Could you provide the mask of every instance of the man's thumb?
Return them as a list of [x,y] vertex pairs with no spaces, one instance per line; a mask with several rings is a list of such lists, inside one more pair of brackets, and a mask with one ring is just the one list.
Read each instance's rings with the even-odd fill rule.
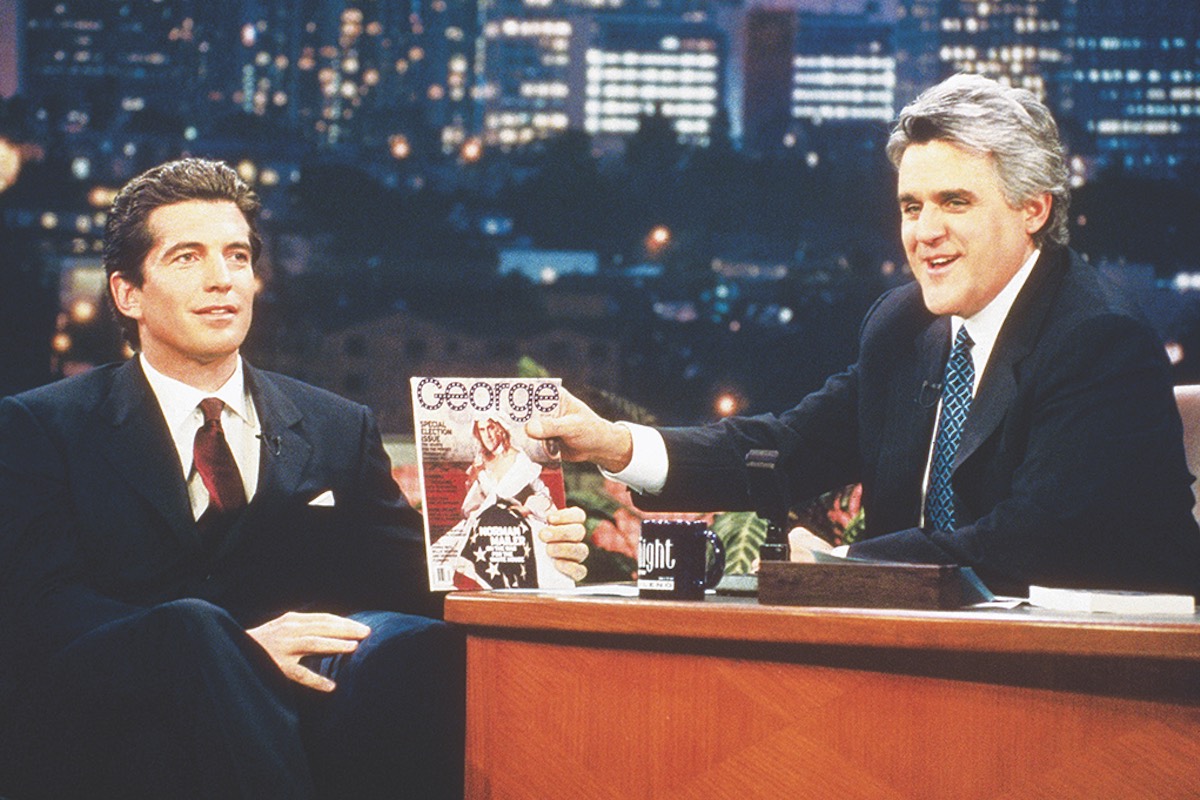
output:
[[525,430],[527,435],[533,438],[542,439],[553,437],[558,433],[552,419],[540,418],[535,418],[526,423]]

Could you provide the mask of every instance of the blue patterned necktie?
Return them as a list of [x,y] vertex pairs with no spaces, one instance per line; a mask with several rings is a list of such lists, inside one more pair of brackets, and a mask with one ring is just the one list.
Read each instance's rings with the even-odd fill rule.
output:
[[950,479],[955,456],[959,445],[963,425],[971,405],[974,376],[974,365],[969,351],[973,343],[965,327],[960,328],[945,369],[941,399],[942,403],[934,449],[926,498],[925,518],[927,526],[937,530],[950,531],[955,529],[955,518],[953,496]]

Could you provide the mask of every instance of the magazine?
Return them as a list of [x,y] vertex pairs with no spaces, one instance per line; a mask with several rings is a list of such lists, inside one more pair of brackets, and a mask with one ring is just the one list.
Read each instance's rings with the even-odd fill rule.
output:
[[560,380],[547,378],[511,379],[411,377],[415,435],[431,590],[562,588],[573,587],[575,582],[555,568],[539,535],[549,511],[566,505],[560,454],[552,443],[531,439],[524,432],[525,423],[535,416],[555,416],[560,410]]
[[1179,594],[1109,590],[1094,590],[1050,587],[1031,585],[1029,589],[1029,603],[1034,606],[1062,611],[1104,612],[1122,614],[1170,614],[1190,616],[1195,614],[1195,596]]

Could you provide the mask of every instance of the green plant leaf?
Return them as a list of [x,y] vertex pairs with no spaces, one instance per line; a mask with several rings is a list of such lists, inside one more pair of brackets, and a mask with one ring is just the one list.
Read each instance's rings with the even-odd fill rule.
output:
[[726,546],[726,574],[751,574],[754,560],[758,558],[760,548],[766,536],[767,523],[752,512],[728,512],[716,516],[712,528]]
[[644,407],[610,391],[596,388],[586,384],[573,388],[572,393],[594,410],[599,415],[611,420],[621,420],[646,425],[657,425],[657,418],[653,413]]
[[624,505],[608,493],[600,491],[578,490],[569,490],[566,496],[567,506],[578,506],[586,512],[589,521],[603,519],[612,521],[617,510]]
[[547,378],[551,377],[549,373],[539,362],[528,356],[520,356],[517,362],[517,376],[521,378]]

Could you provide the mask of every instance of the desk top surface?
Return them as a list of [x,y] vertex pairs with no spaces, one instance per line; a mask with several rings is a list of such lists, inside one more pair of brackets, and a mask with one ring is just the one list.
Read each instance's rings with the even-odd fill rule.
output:
[[1035,609],[928,611],[778,606],[762,605],[752,598],[710,596],[703,602],[643,600],[637,598],[557,593],[481,592],[453,592],[446,598],[445,619],[469,627],[475,634],[516,637],[534,635],[577,636],[599,635],[657,639],[720,641],[770,644],[1011,653],[1029,653],[1193,661],[1200,665],[1200,617],[1134,616],[1053,612]]

